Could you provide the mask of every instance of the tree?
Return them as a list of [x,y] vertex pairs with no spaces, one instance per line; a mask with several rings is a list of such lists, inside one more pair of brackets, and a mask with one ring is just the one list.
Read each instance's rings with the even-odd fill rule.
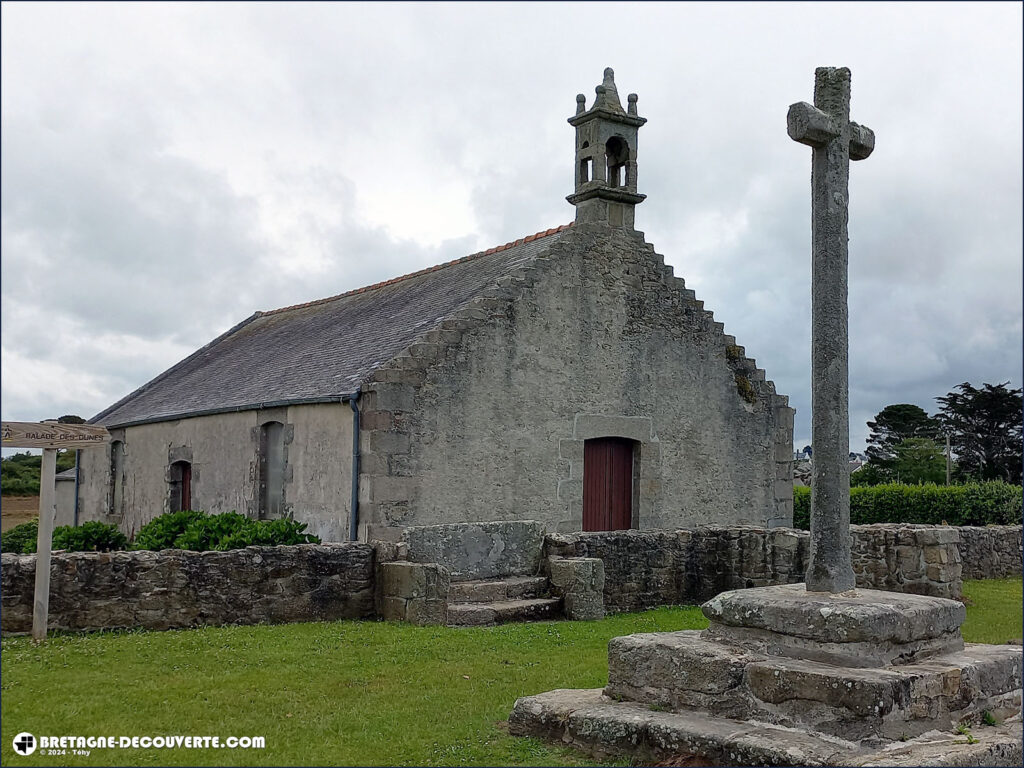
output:
[[887,406],[877,414],[874,421],[868,421],[867,425],[871,431],[867,441],[866,454],[870,463],[883,470],[891,469],[896,456],[896,447],[903,441],[909,439],[920,439],[937,440],[940,430],[939,422],[930,416],[920,407],[912,404],[894,404]]
[[86,420],[80,416],[74,415],[64,415],[58,418],[56,422],[63,424],[85,424]]
[[965,381],[945,396],[935,398],[942,405],[938,417],[943,428],[949,433],[952,450],[957,455],[958,475],[980,480],[1000,479],[1015,484],[1022,483],[1022,439],[1022,389],[1008,389],[1009,382],[996,385],[985,383],[980,390]]
[[900,442],[895,448],[895,456],[892,469],[898,482],[906,484],[919,484],[929,482],[939,484],[945,481],[945,457],[942,448],[933,440],[926,438],[909,438]]

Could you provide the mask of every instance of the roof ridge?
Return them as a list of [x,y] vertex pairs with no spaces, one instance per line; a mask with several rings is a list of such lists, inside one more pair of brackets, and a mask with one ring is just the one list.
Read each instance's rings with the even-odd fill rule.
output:
[[573,226],[573,221],[511,242],[447,262],[429,267],[410,273],[328,297],[256,313],[257,316],[265,316],[327,303],[341,298],[366,292],[458,264],[464,263],[471,260],[502,251],[564,231]]

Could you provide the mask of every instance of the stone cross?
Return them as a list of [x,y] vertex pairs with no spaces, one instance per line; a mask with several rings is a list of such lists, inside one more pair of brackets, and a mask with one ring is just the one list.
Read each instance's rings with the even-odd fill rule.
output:
[[850,69],[821,67],[815,70],[814,106],[803,102],[789,106],[788,133],[793,140],[812,147],[812,459],[810,559],[806,575],[806,590],[836,593],[854,589],[855,581],[850,554],[849,516],[848,309],[848,195],[849,161],[868,158],[874,147],[874,133],[869,129],[850,121]]

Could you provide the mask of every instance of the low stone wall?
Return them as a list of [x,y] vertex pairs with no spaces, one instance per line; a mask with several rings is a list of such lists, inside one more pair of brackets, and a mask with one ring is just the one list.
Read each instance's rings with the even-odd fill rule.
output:
[[[625,531],[547,535],[545,542],[546,555],[560,557],[591,557],[603,560],[605,573],[604,595],[606,611],[634,611],[665,604],[699,604],[726,590],[802,582],[809,554],[809,532],[794,529],[735,526],[699,528],[691,531]],[[1021,526],[994,526],[983,528],[878,524],[851,527],[851,551],[858,587],[912,593],[958,599],[962,594],[962,579],[1020,575]]]
[[958,528],[942,526],[873,524],[851,526],[851,548],[852,562],[858,587],[958,599],[962,596],[961,563]]
[[[273,623],[364,618],[374,616],[374,550],[370,545],[354,543],[248,548],[223,552],[196,552],[169,550],[160,552],[56,553],[52,556],[48,628],[56,630],[88,630],[128,627],[167,629],[207,625]],[[0,589],[2,593],[2,619],[0,629],[5,633],[31,631],[36,556],[3,554],[0,566]]]
[[982,527],[963,526],[958,528],[960,539],[960,553],[963,570],[962,579],[1005,578],[1020,577],[1022,572],[1022,526],[999,526],[994,525]]

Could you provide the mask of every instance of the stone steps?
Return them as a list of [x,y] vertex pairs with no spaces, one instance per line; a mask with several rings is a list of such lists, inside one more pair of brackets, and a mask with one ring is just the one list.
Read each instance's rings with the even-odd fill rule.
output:
[[448,626],[485,626],[504,623],[561,619],[562,613],[562,598],[531,598],[485,602],[456,602],[448,604],[447,621]]
[[602,761],[611,756],[626,756],[645,765],[659,760],[674,765],[848,766],[983,765],[1000,766],[1021,765],[1021,719],[993,728],[975,728],[973,742],[952,732],[933,731],[880,750],[843,739],[783,726],[721,717],[698,711],[674,712],[634,701],[618,701],[603,694],[602,689],[578,690],[561,689],[518,699],[508,721],[511,735],[537,737],[582,750]]
[[549,590],[548,580],[542,576],[523,576],[521,577],[511,577],[500,580],[477,580],[453,582],[449,586],[448,598],[450,603],[483,603],[512,600],[531,599],[546,597]]
[[609,681],[605,692],[613,699],[635,701],[674,711],[697,710],[728,718],[752,719],[790,727],[803,727],[842,738],[861,740],[914,737],[934,729],[945,730],[986,710],[1001,720],[1020,710],[1021,658],[1016,647],[969,644],[959,653],[927,657],[910,663],[869,668],[842,666],[806,660],[768,655],[727,643],[710,641],[700,630],[668,633],[640,634],[616,638],[609,643]]

